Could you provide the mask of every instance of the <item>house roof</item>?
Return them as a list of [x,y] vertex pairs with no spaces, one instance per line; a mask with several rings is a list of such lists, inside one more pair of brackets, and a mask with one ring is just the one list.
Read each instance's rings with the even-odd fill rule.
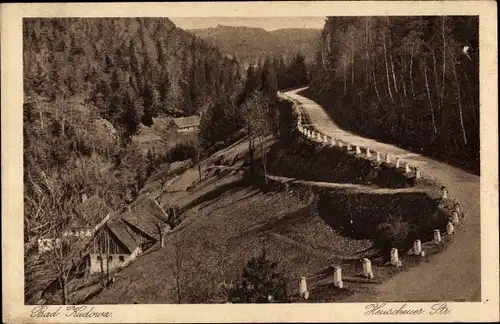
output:
[[117,238],[127,249],[128,253],[132,253],[139,245],[139,239],[135,233],[129,229],[127,225],[120,219],[114,219],[112,222],[108,223],[108,228]]
[[140,241],[139,234],[135,233],[130,227],[130,224],[149,237],[156,238],[158,233],[158,225],[164,226],[165,223],[168,219],[168,215],[158,203],[147,194],[143,194],[130,205],[130,210],[119,215],[115,215],[108,220],[107,221],[107,227],[126,248],[132,253],[138,245]]
[[130,205],[130,210],[121,215],[121,219],[127,223],[132,225],[149,236],[155,238],[157,237],[158,231],[158,225],[164,226],[168,219],[168,215],[160,205],[152,198],[147,194],[143,194]]
[[194,115],[194,116],[185,117],[173,118],[172,121],[178,128],[182,128],[193,127],[199,126],[200,120],[199,116]]
[[131,225],[135,227],[145,234],[153,238],[157,237],[157,224],[160,222],[157,218],[150,214],[142,214],[131,211],[126,213],[122,214],[121,219],[126,223]]
[[152,118],[153,122],[153,125],[150,127],[156,131],[161,131],[169,127],[169,126],[172,122],[173,118],[171,117],[154,117]]
[[156,218],[155,223],[159,220],[159,221],[166,222],[168,219],[168,215],[160,205],[152,198],[147,194],[142,195],[130,205],[130,209],[138,214],[148,214],[153,216]]

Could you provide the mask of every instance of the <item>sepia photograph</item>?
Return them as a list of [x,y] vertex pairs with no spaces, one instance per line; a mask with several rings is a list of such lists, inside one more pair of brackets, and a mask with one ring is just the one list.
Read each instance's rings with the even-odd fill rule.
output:
[[[286,305],[363,303],[360,315],[442,315],[450,315],[452,306],[484,302],[484,217],[499,218],[484,212],[484,109],[497,109],[480,101],[483,52],[479,14],[327,14],[322,15],[230,16],[162,15],[106,17],[67,15],[22,17],[22,92],[22,144],[20,171],[23,258],[18,257],[24,287],[22,304],[29,307],[28,316],[40,319],[64,314],[75,317],[105,317],[106,307],[114,305],[271,304]],[[411,303],[431,303],[425,309]]]

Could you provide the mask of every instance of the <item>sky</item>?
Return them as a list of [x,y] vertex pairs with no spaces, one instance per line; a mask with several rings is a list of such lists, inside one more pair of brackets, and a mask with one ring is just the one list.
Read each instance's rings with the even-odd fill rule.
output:
[[226,26],[241,26],[262,28],[269,31],[284,28],[312,28],[321,29],[323,28],[326,17],[240,17],[212,17],[190,18],[169,18],[179,27],[183,29],[191,29],[215,27],[220,24]]

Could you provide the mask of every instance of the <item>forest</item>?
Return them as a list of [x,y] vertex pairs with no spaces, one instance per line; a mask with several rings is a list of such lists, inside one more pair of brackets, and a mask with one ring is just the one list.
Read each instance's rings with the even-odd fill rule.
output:
[[260,28],[224,26],[226,25],[219,25],[216,27],[201,29],[192,29],[188,31],[203,39],[209,44],[214,44],[221,52],[229,55],[233,55],[240,61],[246,64],[256,64],[269,55],[282,56],[285,60],[289,60],[299,51],[305,58],[308,65],[313,60],[320,34],[321,29],[297,28],[290,28],[278,29],[270,31]]
[[[304,56],[297,54],[289,62],[278,56],[268,57],[259,64],[246,68],[236,60],[220,53],[218,49],[189,33],[176,27],[168,18],[59,18],[55,19],[23,19],[24,116],[24,174],[25,242],[31,242],[40,237],[56,235],[69,225],[92,225],[99,221],[108,213],[121,210],[126,202],[137,197],[146,180],[160,163],[170,163],[181,158],[199,159],[216,143],[224,143],[231,135],[240,130],[246,132],[260,128],[251,119],[259,116],[273,120],[277,89],[307,84],[307,71]],[[150,126],[157,116],[188,116],[194,114],[201,115],[200,133],[195,143],[185,143],[161,154],[153,152],[142,154],[137,144],[131,140],[141,125]],[[260,131],[272,132],[272,123],[267,123]]]
[[321,41],[312,70],[309,94],[328,109],[329,113],[340,126],[348,130],[409,149],[461,167],[474,173],[479,174],[479,24],[478,17],[470,16],[458,17],[434,16],[393,17],[328,17],[322,32]]

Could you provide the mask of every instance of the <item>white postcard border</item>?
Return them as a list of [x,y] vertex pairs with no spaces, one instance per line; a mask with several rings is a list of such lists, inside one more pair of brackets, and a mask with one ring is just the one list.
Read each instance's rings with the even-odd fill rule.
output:
[[[499,318],[498,195],[498,137],[497,30],[496,1],[333,1],[329,2],[309,2],[165,3],[123,3],[1,4],[1,71],[2,189],[2,262],[3,284],[2,293],[4,322],[43,323],[86,322],[130,323],[148,322],[356,322],[419,321],[423,322],[456,321],[495,321]],[[35,318],[30,316],[34,306],[25,306],[23,300],[24,283],[23,255],[22,116],[22,17],[250,17],[329,16],[390,15],[480,15],[480,90],[481,114],[480,118],[481,152],[481,257],[482,301],[477,303],[446,303],[451,312],[447,315],[429,315],[433,303],[407,303],[407,309],[425,309],[424,314],[416,316],[399,315],[387,316],[370,316],[365,314],[368,303],[290,304],[252,305],[94,305],[94,312],[110,312],[113,316],[96,318],[66,317],[62,309],[60,316],[52,318]],[[389,303],[387,307],[397,309],[405,303]],[[57,306],[51,306],[50,310],[57,311]]]

